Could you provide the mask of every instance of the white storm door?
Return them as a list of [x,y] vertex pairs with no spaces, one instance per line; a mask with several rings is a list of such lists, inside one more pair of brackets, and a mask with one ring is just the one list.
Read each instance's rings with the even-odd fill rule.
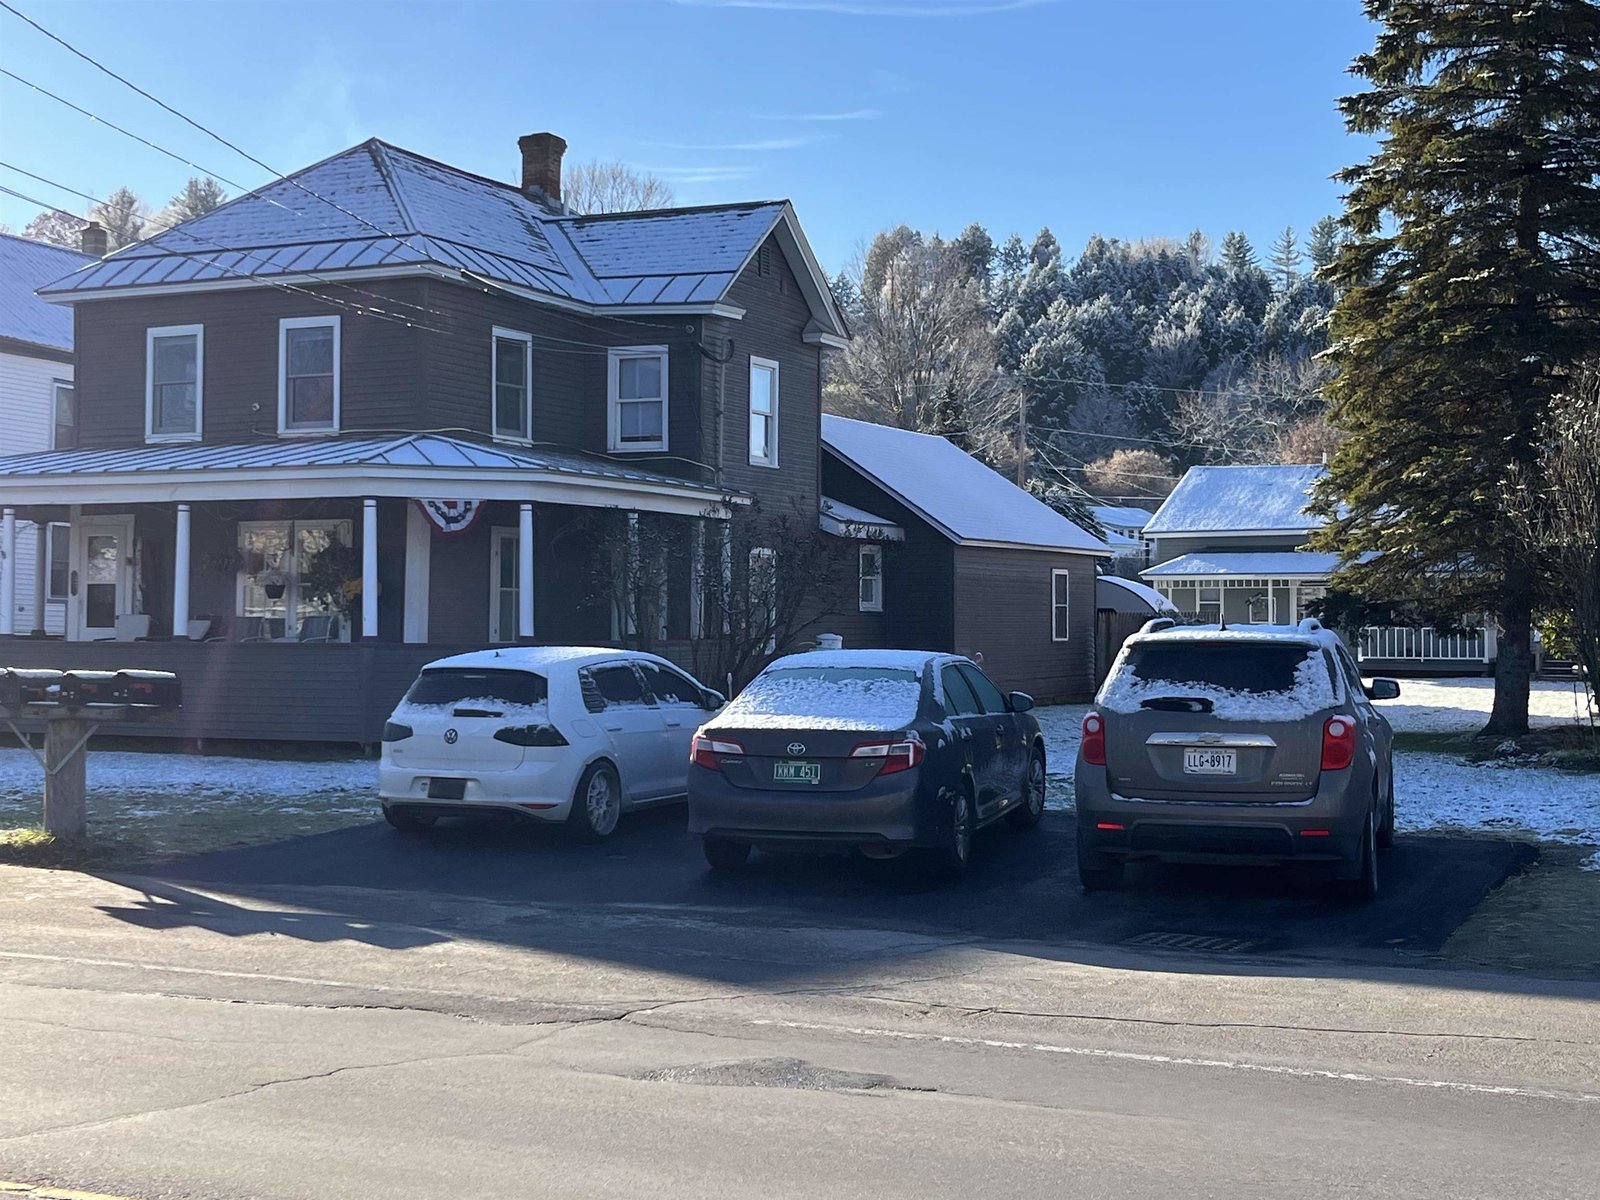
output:
[[72,640],[96,640],[115,636],[115,616],[133,612],[133,549],[134,517],[128,516],[82,516],[73,527],[73,539],[68,583],[69,635]]

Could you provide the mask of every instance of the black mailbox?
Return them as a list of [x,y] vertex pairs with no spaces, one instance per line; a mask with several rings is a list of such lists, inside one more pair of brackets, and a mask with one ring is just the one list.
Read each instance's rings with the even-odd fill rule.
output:
[[112,686],[113,702],[142,708],[177,709],[181,703],[181,684],[177,675],[170,672],[131,669],[117,671]]
[[0,672],[0,707],[13,708],[31,704],[59,704],[63,673],[57,670],[43,669],[11,668]]
[[68,706],[110,705],[120,703],[114,696],[117,672],[106,670],[75,669],[65,672],[60,681],[60,691],[61,703]]

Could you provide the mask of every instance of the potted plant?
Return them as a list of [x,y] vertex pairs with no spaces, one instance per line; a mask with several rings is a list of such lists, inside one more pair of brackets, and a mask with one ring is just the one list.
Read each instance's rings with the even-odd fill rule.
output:
[[285,594],[288,580],[284,573],[275,566],[255,575],[267,598],[274,600],[281,599]]
[[300,575],[302,603],[325,606],[348,618],[352,608],[361,593],[362,562],[359,552],[354,548],[338,542],[331,542],[302,565]]

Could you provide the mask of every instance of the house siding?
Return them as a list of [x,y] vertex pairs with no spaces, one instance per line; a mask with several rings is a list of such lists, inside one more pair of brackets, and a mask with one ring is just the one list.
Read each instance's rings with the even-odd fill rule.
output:
[[[14,454],[49,449],[53,433],[54,383],[74,381],[73,363],[55,354],[45,357],[0,351],[0,454]],[[35,603],[35,575],[43,548],[37,544],[34,524],[19,517],[17,525],[17,551],[15,627],[19,633],[30,633],[36,626]],[[64,631],[65,604],[46,602],[46,631],[58,635]]]
[[1162,536],[1154,539],[1151,560],[1151,565],[1157,565],[1188,554],[1212,552],[1221,553],[1260,551],[1291,551],[1304,547],[1310,534],[1287,534],[1233,537],[1213,535]]
[[[954,553],[955,652],[976,658],[981,653],[984,669],[1003,689],[1026,691],[1042,702],[1075,702],[1089,699],[1094,689],[1095,581],[1097,559],[1093,556],[1042,550],[956,546]],[[1069,571],[1069,637],[1064,642],[1053,639],[1052,572]]]

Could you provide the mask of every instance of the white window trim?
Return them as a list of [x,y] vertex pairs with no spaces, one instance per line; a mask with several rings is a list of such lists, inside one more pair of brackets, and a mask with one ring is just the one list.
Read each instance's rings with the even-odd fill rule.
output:
[[[493,327],[491,335],[491,377],[490,410],[492,436],[496,441],[520,445],[532,445],[533,385],[532,335],[526,332],[500,327]],[[523,417],[526,433],[503,432],[498,425],[498,355],[495,343],[498,339],[523,343],[525,393]]]
[[[326,436],[339,433],[342,421],[341,402],[341,318],[336,315],[279,319],[278,372],[278,436],[293,437],[307,437]],[[287,421],[287,343],[289,330],[330,326],[333,331],[333,408],[331,424],[300,428],[290,428]]]
[[[607,410],[608,414],[608,450],[613,453],[658,453],[668,450],[669,435],[669,376],[668,347],[650,346],[612,347],[608,354]],[[635,442],[623,444],[621,440],[620,422],[619,365],[624,358],[658,357],[660,361],[661,373],[662,438],[657,442],[645,443]]]
[[[200,324],[147,328],[146,336],[145,440],[150,443],[199,441],[204,427],[203,408],[204,382],[204,326]],[[154,429],[154,360],[153,349],[156,338],[186,336],[195,335],[196,355],[196,401],[195,428],[192,432],[170,433],[157,433]]]
[[753,406],[754,394],[754,374],[759,369],[770,370],[772,379],[771,398],[771,412],[768,416],[770,433],[769,454],[763,457],[751,452],[748,457],[751,464],[771,468],[779,467],[779,451],[780,365],[777,361],[751,355],[750,360],[750,375],[747,402],[747,417],[749,424],[753,426],[756,413]]
[[[858,603],[859,611],[881,613],[884,609],[883,551],[881,546],[876,544],[864,544],[858,548]],[[861,598],[860,583],[867,578],[864,568],[869,557],[875,559],[877,564],[875,597],[871,602]]]
[[[505,540],[511,541],[513,554],[520,549],[520,531],[518,526],[506,526],[496,525],[490,527],[490,549],[489,607],[487,631],[489,644],[502,645],[515,643],[518,639],[516,628],[519,612],[514,610],[512,616],[513,628],[508,638],[504,629],[497,628],[499,621],[498,603],[499,597],[499,568]],[[520,603],[519,586],[515,584],[510,590]]]
[[[1050,601],[1050,611],[1052,626],[1052,642],[1070,642],[1070,623],[1071,619],[1070,586],[1071,571],[1066,569],[1052,569],[1050,585],[1051,592]],[[1069,580],[1068,591],[1068,603],[1064,605],[1058,601],[1058,579],[1064,577]],[[1060,631],[1058,620],[1058,610],[1066,608],[1066,633]]]
[[78,428],[78,415],[76,405],[75,384],[74,380],[53,379],[51,391],[50,437],[51,449],[63,449],[76,447],[64,447],[59,444],[57,434],[61,424],[59,417],[60,391],[64,389],[73,392],[73,419],[71,423],[74,433],[74,443],[76,443],[76,432]]

